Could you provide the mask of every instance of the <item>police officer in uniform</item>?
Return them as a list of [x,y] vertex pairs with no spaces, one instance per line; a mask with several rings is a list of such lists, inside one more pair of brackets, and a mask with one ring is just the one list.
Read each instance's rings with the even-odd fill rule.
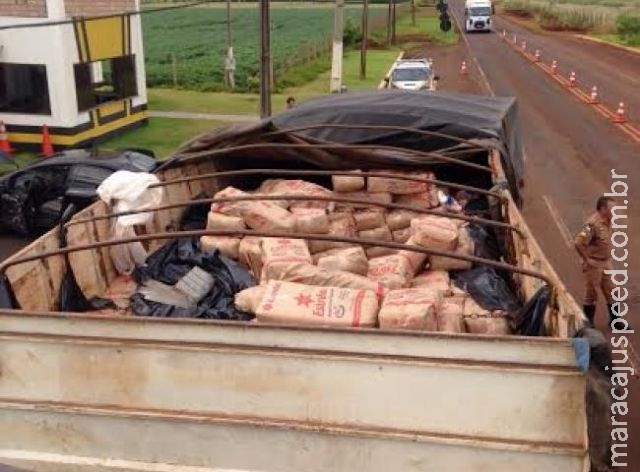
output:
[[612,198],[603,196],[597,199],[596,212],[589,217],[575,239],[575,247],[582,259],[582,267],[585,279],[585,293],[583,311],[593,326],[598,295],[597,290],[601,289],[607,302],[610,321],[615,318],[612,309],[613,300],[611,292],[614,286],[610,275],[605,275],[604,270],[613,268],[611,256],[611,228],[612,208],[615,204]]

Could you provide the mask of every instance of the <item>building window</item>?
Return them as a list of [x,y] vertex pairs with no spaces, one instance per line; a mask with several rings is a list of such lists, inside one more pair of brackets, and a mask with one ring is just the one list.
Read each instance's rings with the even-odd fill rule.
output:
[[135,60],[135,56],[123,56],[100,61],[74,64],[74,69],[78,107],[79,111],[86,111],[107,102],[117,101],[137,96],[137,82]]
[[0,63],[0,113],[16,113],[46,115],[51,115],[46,66],[42,65]]

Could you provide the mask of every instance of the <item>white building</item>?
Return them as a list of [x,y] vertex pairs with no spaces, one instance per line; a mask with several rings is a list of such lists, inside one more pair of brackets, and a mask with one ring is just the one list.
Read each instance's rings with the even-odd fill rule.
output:
[[[43,124],[48,125],[53,145],[57,147],[85,146],[130,127],[137,126],[147,120],[146,107],[147,103],[141,21],[140,16],[125,14],[139,10],[139,0],[0,0],[0,26],[39,23],[70,19],[75,21],[62,25],[0,30],[0,119],[7,127],[9,139],[14,147],[30,147],[41,144]],[[97,16],[105,16],[98,19],[84,19]]]

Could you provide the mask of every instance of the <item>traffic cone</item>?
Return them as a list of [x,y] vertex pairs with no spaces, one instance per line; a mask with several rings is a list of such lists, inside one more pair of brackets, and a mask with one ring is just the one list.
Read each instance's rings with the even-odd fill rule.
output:
[[570,74],[569,81],[569,87],[575,87],[576,85],[576,79],[575,72],[572,71]]
[[51,142],[51,138],[49,132],[48,127],[45,123],[43,126],[42,139],[41,153],[43,157],[48,157],[52,156],[55,152]]
[[1,151],[9,155],[13,153],[13,150],[8,139],[5,125],[3,121],[0,121],[0,151]]
[[537,62],[541,61],[540,60],[540,51],[541,50],[537,49],[535,51],[534,61]]
[[617,110],[613,118],[613,122],[616,123],[625,123],[626,121],[625,116],[624,103],[620,102]]
[[598,104],[598,96],[597,87],[594,85],[592,88],[589,101],[590,104]]
[[517,44],[517,37],[515,33],[513,35],[513,43],[516,44]]
[[526,48],[527,44],[525,40],[523,40],[521,44],[521,49],[524,51],[526,51]]
[[553,74],[555,75],[557,72],[557,61],[555,60],[553,60],[551,65],[552,73]]
[[467,64],[466,66],[466,61],[462,61],[460,69],[460,75],[468,75]]
[[502,37],[505,38],[506,36],[506,29],[503,29],[502,32]]

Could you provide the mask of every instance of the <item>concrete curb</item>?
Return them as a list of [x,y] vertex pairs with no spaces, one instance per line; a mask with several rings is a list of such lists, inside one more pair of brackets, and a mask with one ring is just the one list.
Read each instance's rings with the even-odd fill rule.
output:
[[585,35],[576,35],[577,38],[591,42],[612,47],[618,49],[623,50],[640,56],[640,49],[632,47],[625,46],[614,43],[609,42],[601,39]]
[[[393,66],[397,61],[401,60],[404,55],[405,51],[401,51],[399,55],[394,62],[390,67],[386,75],[385,74],[385,78],[389,76],[390,76]],[[383,80],[379,83],[378,88],[379,89],[384,89],[385,87],[385,81],[383,77]]]

